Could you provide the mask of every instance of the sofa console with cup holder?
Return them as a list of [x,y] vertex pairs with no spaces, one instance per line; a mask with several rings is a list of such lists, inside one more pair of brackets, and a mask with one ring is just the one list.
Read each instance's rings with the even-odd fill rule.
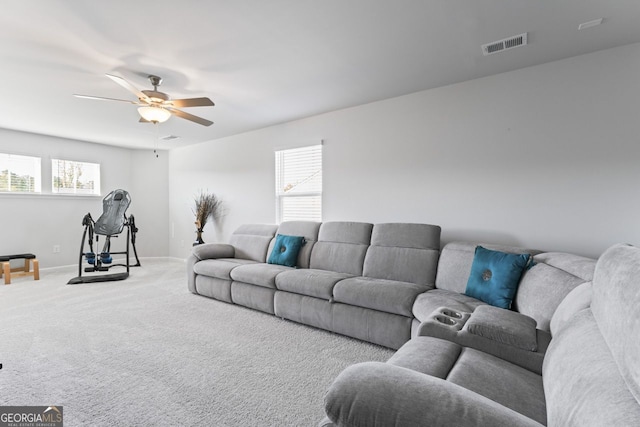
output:
[[471,313],[457,311],[444,307],[435,310],[419,327],[418,336],[428,336],[443,339],[467,347],[483,351],[540,374],[542,370],[542,363],[546,350],[551,339],[551,335],[537,329],[535,320],[528,316],[512,311],[487,305],[481,305]]

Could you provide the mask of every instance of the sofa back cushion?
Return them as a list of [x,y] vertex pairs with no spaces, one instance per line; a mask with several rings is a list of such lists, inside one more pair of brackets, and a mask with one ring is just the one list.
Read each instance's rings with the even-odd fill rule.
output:
[[592,298],[591,309],[616,364],[630,391],[638,402],[640,402],[640,249],[629,245],[616,245],[605,252],[598,261],[595,271],[592,289]]
[[515,247],[481,243],[465,242],[452,242],[445,245],[441,252],[438,264],[435,284],[436,288],[443,289],[459,293],[465,293],[474,258],[476,247],[479,245],[491,250],[517,254],[527,254],[534,255],[540,252],[540,251]]
[[370,243],[373,225],[369,223],[351,222],[324,222],[320,227],[317,243],[312,248],[310,260],[310,268],[325,270],[341,273],[350,274],[358,276],[362,274],[365,255]]
[[555,336],[569,321],[577,313],[583,310],[590,308],[592,296],[592,282],[585,282],[575,288],[564,298],[555,311],[550,322],[550,331],[552,336]]
[[275,235],[277,229],[277,225],[255,224],[245,224],[236,229],[231,236],[229,242],[235,249],[235,258],[245,259],[260,262],[266,262],[268,246]]
[[394,280],[419,284],[431,290],[435,285],[435,278],[439,254],[441,230],[439,226],[426,224],[398,223],[375,224],[372,231],[371,244],[366,253],[363,271],[363,276],[382,279]]
[[[321,223],[320,222],[302,221],[287,221],[281,223],[278,227],[276,234],[292,236],[299,236],[304,237],[304,243],[299,252],[298,253],[296,267],[301,268],[309,268],[310,257],[313,247],[318,239],[318,235]],[[276,240],[274,236],[269,245],[267,259],[272,251]]]
[[573,289],[580,285],[593,279],[596,260],[566,253],[542,253],[534,256],[534,266],[523,273],[515,298],[513,308],[518,311],[535,319],[538,324],[538,329],[550,331],[550,322],[558,306]]
[[597,262],[592,288],[591,306],[576,313],[555,334],[548,348],[543,365],[543,381],[547,406],[548,426],[578,425],[583,426],[618,425],[640,425],[640,348],[638,315],[640,304],[640,249],[617,244],[604,253]]

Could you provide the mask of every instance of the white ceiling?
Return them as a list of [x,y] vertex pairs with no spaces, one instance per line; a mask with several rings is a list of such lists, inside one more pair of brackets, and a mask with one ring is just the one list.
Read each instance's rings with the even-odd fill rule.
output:
[[[181,138],[172,142],[160,141],[160,149],[215,139],[330,111],[640,41],[640,0],[279,0],[119,0],[97,1],[75,0],[4,1],[0,22],[0,128],[5,128],[128,147],[150,148],[158,136],[177,135]],[[160,89],[175,98],[208,96],[217,106],[190,108],[184,110],[216,122],[208,128],[175,117],[157,126],[139,123],[135,105],[74,98],[74,93],[135,100],[134,96],[104,76],[105,72],[120,75],[142,89],[152,89],[145,76],[153,73],[165,79]],[[529,45],[485,57],[479,45],[528,31]],[[603,17],[603,25],[579,31],[578,24]]]

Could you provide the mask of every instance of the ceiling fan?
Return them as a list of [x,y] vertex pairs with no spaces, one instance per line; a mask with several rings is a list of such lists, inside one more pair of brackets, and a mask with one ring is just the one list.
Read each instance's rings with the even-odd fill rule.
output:
[[182,99],[172,99],[165,93],[158,91],[158,87],[162,83],[162,78],[154,75],[149,75],[148,78],[154,90],[139,90],[132,84],[123,78],[115,75],[105,74],[109,78],[134,94],[138,99],[138,101],[134,101],[86,95],[74,94],[75,97],[99,100],[116,101],[130,103],[139,106],[138,111],[141,117],[139,122],[163,123],[173,115],[205,126],[209,126],[214,123],[208,120],[183,111],[177,108],[208,106],[213,106],[215,105],[209,98],[205,97]]

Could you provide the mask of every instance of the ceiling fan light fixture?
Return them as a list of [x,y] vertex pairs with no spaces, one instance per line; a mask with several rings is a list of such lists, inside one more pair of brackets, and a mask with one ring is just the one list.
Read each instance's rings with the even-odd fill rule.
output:
[[150,122],[157,123],[162,123],[166,121],[171,117],[171,113],[167,110],[163,108],[155,106],[143,106],[138,108],[138,112],[142,118]]
[[186,112],[179,109],[185,107],[202,107],[215,105],[211,99],[204,97],[180,99],[172,99],[166,94],[157,90],[157,88],[160,84],[162,79],[157,76],[150,75],[149,78],[154,90],[139,90],[132,84],[123,78],[115,75],[107,74],[107,77],[126,89],[138,98],[138,102],[128,100],[75,94],[76,97],[100,100],[124,102],[138,106],[138,112],[141,117],[140,122],[149,123],[162,123],[168,120],[172,115],[205,126],[211,126],[213,122]]

